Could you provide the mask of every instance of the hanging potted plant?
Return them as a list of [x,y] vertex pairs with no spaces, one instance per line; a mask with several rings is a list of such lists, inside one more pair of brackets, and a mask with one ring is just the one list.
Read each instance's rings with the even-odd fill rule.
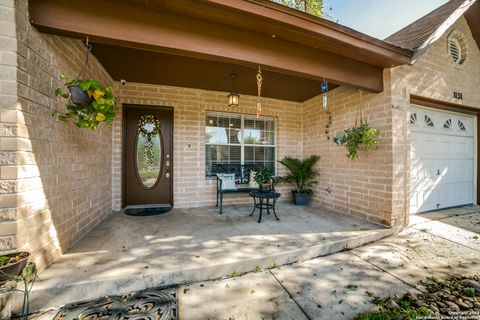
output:
[[116,111],[115,106],[116,102],[111,87],[103,87],[97,80],[84,79],[88,63],[88,59],[92,48],[87,39],[86,46],[87,50],[85,63],[76,79],[71,80],[61,73],[61,80],[65,81],[64,85],[65,89],[57,87],[54,92],[56,96],[62,97],[69,100],[66,106],[67,111],[64,113],[57,113],[57,119],[65,123],[69,119],[73,119],[75,124],[81,128],[88,128],[95,131],[101,122],[105,122],[110,125],[115,118]]
[[[378,146],[378,140],[381,135],[380,131],[371,127],[364,118],[362,96],[363,98],[363,90],[359,90],[360,96],[360,102],[357,107],[357,111],[354,126],[344,130],[344,134],[340,137],[334,139],[336,143],[345,145],[347,152],[347,157],[353,160],[359,159],[358,150],[370,151],[376,149]],[[357,126],[358,120],[360,120],[360,126]]]
[[64,113],[58,113],[57,117],[59,121],[66,122],[70,119],[73,119],[75,124],[81,128],[88,128],[92,130],[96,130],[99,124],[103,122],[111,124],[115,118],[116,112],[115,106],[116,102],[111,88],[101,86],[99,82],[95,80],[70,80],[62,74],[61,79],[66,81],[64,85],[68,92],[67,94],[60,88],[55,88],[55,95],[70,100],[66,107],[67,111]]
[[341,139],[341,143],[344,144],[347,150],[347,157],[352,160],[359,159],[358,152],[360,150],[368,151],[376,149],[378,146],[378,140],[381,135],[380,131],[369,126],[368,122],[364,122],[358,127],[349,128],[344,131],[344,135]]
[[313,187],[319,182],[314,179],[319,176],[319,171],[313,168],[315,164],[319,161],[320,157],[316,155],[313,155],[302,160],[288,156],[278,162],[287,167],[289,174],[281,178],[282,183],[283,182],[294,184],[295,188],[292,192],[294,205],[306,205],[309,203],[314,191]]

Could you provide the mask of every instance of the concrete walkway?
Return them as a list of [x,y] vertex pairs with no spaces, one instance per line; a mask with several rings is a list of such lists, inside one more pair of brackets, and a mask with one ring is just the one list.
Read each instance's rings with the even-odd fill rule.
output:
[[294,264],[248,274],[235,278],[197,283],[179,288],[179,309],[180,319],[327,319],[353,319],[360,314],[375,307],[371,302],[373,297],[383,298],[408,291],[424,291],[424,288],[418,286],[418,281],[430,276],[443,279],[450,275],[457,274],[469,275],[480,274],[480,206],[471,206],[434,212],[411,217],[411,225],[399,234],[353,250]]

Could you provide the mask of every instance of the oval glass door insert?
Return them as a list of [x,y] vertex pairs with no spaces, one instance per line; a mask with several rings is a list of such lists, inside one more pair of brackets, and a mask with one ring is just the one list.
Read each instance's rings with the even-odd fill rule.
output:
[[138,123],[136,154],[136,165],[138,177],[142,185],[146,188],[152,188],[158,181],[161,173],[162,155],[162,143],[160,135],[160,121],[152,115],[142,115]]

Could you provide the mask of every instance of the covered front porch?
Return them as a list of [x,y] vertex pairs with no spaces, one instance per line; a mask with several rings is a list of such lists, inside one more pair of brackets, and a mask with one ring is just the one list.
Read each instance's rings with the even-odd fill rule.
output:
[[[398,227],[406,223],[406,203],[398,200],[407,185],[399,183],[408,175],[394,168],[403,168],[403,157],[394,157],[392,100],[383,68],[409,62],[409,52],[322,20],[314,20],[278,5],[260,0],[225,3],[213,0],[205,1],[205,7],[178,13],[197,1],[156,2],[154,9],[142,2],[100,1],[98,7],[55,0],[24,2],[17,8],[22,21],[16,30],[26,49],[18,53],[27,80],[19,76],[19,101],[14,114],[26,126],[13,151],[25,152],[25,168],[17,177],[22,197],[15,198],[18,211],[15,248],[27,251],[42,272],[32,292],[32,309],[163,285],[184,283],[227,276],[325,255],[371,242],[396,232],[379,225]],[[256,215],[249,217],[253,200],[247,195],[227,197],[223,216],[214,208],[216,189],[215,172],[208,173],[208,164],[214,160],[206,140],[208,126],[222,131],[229,140],[211,143],[237,152],[225,153],[229,163],[235,154],[235,164],[250,162],[274,164],[288,155],[300,159],[315,155],[322,157],[318,166],[320,176],[309,207],[296,207],[288,203],[292,186],[284,184],[275,189],[282,194],[278,207],[279,223],[267,214],[259,225]],[[158,194],[169,190],[173,211],[154,217],[127,217],[120,212],[128,204],[125,158],[134,156],[127,151],[126,126],[129,108],[170,111],[161,127],[171,133],[170,148],[162,148],[162,160],[168,169],[157,173],[169,183]],[[65,101],[54,97],[54,87],[61,84],[60,73],[74,77],[86,66],[86,79],[95,79],[112,88],[116,96],[118,110],[112,127],[103,125],[93,132],[58,122],[52,114],[65,110]],[[369,122],[385,134],[378,151],[353,162],[346,158],[344,147],[334,144],[334,135],[353,125],[359,105],[364,106]],[[228,106],[227,95],[232,89],[228,75],[233,72],[239,75],[237,93],[241,95],[239,106]],[[256,73],[260,66],[264,81],[261,97],[257,96]],[[320,83],[329,82],[328,106],[323,106]],[[86,65],[85,39],[93,45],[90,63]],[[257,140],[245,141],[247,130],[256,134]],[[278,164],[275,174],[281,176],[287,171]],[[258,99],[262,104],[261,117],[256,116]],[[109,12],[108,16],[98,19],[98,12]],[[224,13],[232,19],[228,25]]]
[[81,300],[90,299],[106,295],[120,294],[152,287],[172,285],[238,275],[242,273],[304,260],[357,247],[395,233],[397,229],[390,229],[346,215],[316,207],[299,207],[282,201],[276,210],[281,221],[276,221],[272,215],[265,215],[261,223],[257,223],[257,213],[249,217],[252,208],[250,204],[225,206],[223,215],[218,215],[218,208],[210,207],[191,209],[175,209],[163,215],[144,217],[133,217],[116,213],[110,215],[51,266],[40,274],[31,294],[31,307],[36,310]]

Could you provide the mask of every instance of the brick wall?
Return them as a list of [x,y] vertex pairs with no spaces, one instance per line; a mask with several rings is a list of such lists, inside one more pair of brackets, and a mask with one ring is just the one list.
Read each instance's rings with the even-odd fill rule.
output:
[[[328,112],[323,112],[322,97],[318,96],[305,102],[303,106],[304,144],[303,152],[305,157],[315,154],[320,155],[321,159],[318,165],[321,175],[313,200],[318,204],[368,220],[388,225],[397,225],[403,223],[392,216],[392,141],[391,137],[392,127],[392,106],[386,93],[375,94],[367,93],[360,94],[358,90],[345,87],[340,87],[328,92]],[[373,127],[382,131],[382,136],[378,149],[370,152],[360,152],[358,160],[351,160],[346,157],[347,152],[344,146],[335,144],[334,139],[335,135],[342,133],[344,129],[354,126],[356,118],[359,125],[361,109],[364,113],[364,119]]]
[[16,197],[15,193],[16,187],[15,181],[9,179],[5,179],[6,172],[4,166],[17,161],[15,153],[6,150],[6,145],[9,141],[6,137],[13,137],[19,134],[19,127],[16,123],[15,113],[8,109],[14,109],[17,101],[16,71],[17,63],[16,53],[17,49],[17,42],[16,38],[14,0],[8,1],[0,1],[0,104],[0,211],[0,251],[7,251],[17,247],[16,236],[16,212],[15,208],[16,204]]
[[[85,51],[81,41],[39,33],[28,21],[27,0],[0,2],[2,17],[0,32],[8,31],[9,35],[1,35],[1,94],[7,98],[1,100],[1,178],[1,220],[16,220],[16,235],[11,238],[3,238],[1,250],[19,249],[32,252],[34,261],[42,268],[49,264],[85,234],[107,214],[111,211],[111,168],[112,128],[104,125],[95,132],[58,122],[52,115],[55,110],[64,110],[65,102],[53,96],[53,89],[60,84],[59,77],[61,72],[73,77],[77,75],[84,61]],[[106,86],[113,82],[101,65],[92,56],[86,76],[97,79]],[[15,11],[15,21],[11,15]],[[3,24],[5,15],[7,23]]]
[[[319,164],[321,176],[313,202],[365,219],[388,225],[398,225],[404,223],[404,214],[393,215],[393,176],[392,135],[393,125],[391,119],[393,113],[389,91],[379,94],[364,94],[362,100],[365,116],[371,125],[381,130],[383,134],[379,150],[369,153],[362,153],[360,159],[356,161],[348,160],[344,146],[334,146],[333,135],[354,124],[356,109],[360,102],[360,95],[358,91],[350,88],[342,87],[329,92],[329,108],[332,118],[328,140],[325,132],[329,114],[324,113],[321,104],[321,95],[302,103],[296,103],[271,99],[263,99],[263,115],[277,117],[277,160],[287,155],[300,157],[317,154],[322,157]],[[174,202],[176,207],[194,207],[215,205],[215,181],[205,179],[205,115],[207,110],[255,114],[255,97],[242,95],[240,107],[233,109],[225,105],[227,93],[183,88],[132,83],[123,86],[117,83],[115,90],[121,103],[174,107],[174,161],[175,165],[174,178]],[[114,210],[121,210],[121,189],[122,135],[121,114],[119,114],[114,126],[114,157],[113,198]],[[225,204],[240,203],[251,201],[247,196],[226,196]],[[283,200],[290,199],[289,191],[292,187],[282,186]],[[278,164],[278,173],[283,174],[286,170]],[[332,188],[332,194],[325,191],[328,186]],[[405,203],[401,203],[403,212]]]
[[[174,203],[176,208],[187,207],[210,206],[215,204],[216,190],[215,180],[205,180],[205,125],[206,111],[212,111],[235,112],[247,114],[255,114],[256,108],[256,97],[241,95],[240,100],[240,106],[235,108],[227,107],[227,93],[184,88],[132,83],[123,86],[117,83],[115,90],[121,103],[132,104],[174,107]],[[277,159],[281,159],[286,155],[301,157],[302,149],[301,104],[292,102],[263,98],[262,102],[263,110],[262,115],[276,117],[277,141]],[[114,136],[114,209],[118,211],[121,207],[121,166],[122,156],[121,143],[122,139],[121,114],[115,121]],[[251,201],[247,195],[230,195],[225,198],[224,204],[230,204]],[[286,187],[280,187],[279,191],[284,193],[282,199],[289,199],[289,194],[285,193]],[[279,164],[277,174],[281,174],[285,171]]]

